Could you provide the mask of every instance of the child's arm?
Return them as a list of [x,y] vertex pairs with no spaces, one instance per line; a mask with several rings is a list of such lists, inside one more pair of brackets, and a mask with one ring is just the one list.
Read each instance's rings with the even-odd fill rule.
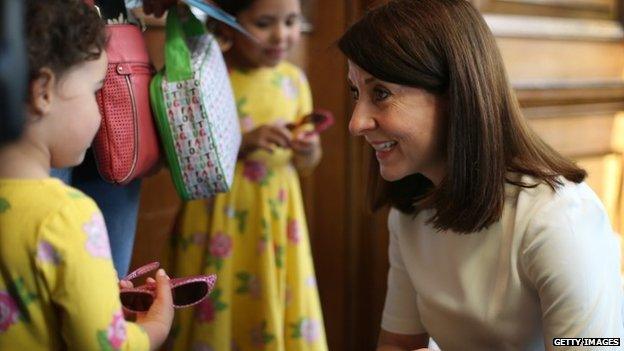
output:
[[162,310],[157,313],[150,310],[147,315],[148,319],[143,325],[124,321],[120,301],[116,273],[112,263],[107,233],[102,215],[91,199],[77,193],[71,200],[67,200],[61,210],[51,215],[43,224],[38,239],[36,260],[37,268],[50,292],[52,303],[56,305],[58,324],[54,325],[69,350],[156,350],[164,340],[170,327],[172,316],[171,293],[166,276],[164,282],[161,277],[158,296],[152,308],[158,307]]
[[262,149],[271,153],[276,146],[284,148],[289,147],[292,136],[291,132],[286,127],[279,125],[261,125],[255,129],[243,134],[239,154],[239,158],[244,158],[249,154],[259,149]]
[[[312,120],[295,127],[293,131],[293,137],[291,142],[291,146],[293,151],[293,163],[301,175],[305,175],[309,173],[317,166],[321,159],[322,155],[322,151],[318,131],[315,133],[315,126]],[[303,119],[300,122],[306,121],[308,117],[316,116],[312,112],[312,96],[308,81],[303,71],[298,70],[296,79],[299,93],[298,100],[298,108],[297,115]]]
[[172,323],[173,315],[173,304],[171,290],[168,277],[163,269],[159,269],[156,274],[155,280],[148,278],[148,281],[156,283],[156,296],[148,312],[137,317],[137,322],[146,332],[150,339],[150,345],[154,345],[151,350],[157,350],[165,341]]

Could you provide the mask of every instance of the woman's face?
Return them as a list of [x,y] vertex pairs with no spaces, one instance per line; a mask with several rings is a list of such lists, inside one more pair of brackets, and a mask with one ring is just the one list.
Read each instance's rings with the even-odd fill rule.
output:
[[350,132],[354,135],[363,136],[374,149],[376,157],[379,162],[381,176],[387,181],[396,181],[413,174],[420,173],[437,185],[445,175],[446,147],[446,120],[444,99],[421,89],[382,81],[374,77],[349,60],[349,79],[355,102],[355,105],[349,125]]

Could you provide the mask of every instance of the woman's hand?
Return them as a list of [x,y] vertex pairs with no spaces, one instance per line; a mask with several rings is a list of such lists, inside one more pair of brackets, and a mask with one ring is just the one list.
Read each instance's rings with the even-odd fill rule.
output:
[[284,148],[290,147],[292,135],[290,131],[285,127],[281,125],[262,125],[249,132],[243,134],[239,155],[241,158],[254,151],[262,149],[272,153],[276,146]]
[[426,347],[429,342],[429,334],[414,334],[410,335],[393,333],[382,329],[379,336],[377,351],[408,351],[406,350],[415,351],[432,351]]

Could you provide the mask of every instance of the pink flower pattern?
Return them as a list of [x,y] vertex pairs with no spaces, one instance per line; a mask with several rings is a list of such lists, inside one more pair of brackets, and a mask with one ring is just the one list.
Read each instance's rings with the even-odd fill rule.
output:
[[229,256],[231,252],[232,248],[232,241],[231,237],[221,232],[217,232],[212,238],[210,242],[210,253],[213,257],[220,258],[225,258]]
[[255,126],[255,124],[252,118],[252,117],[247,115],[247,116],[242,117],[240,120],[241,129],[243,132],[247,132],[253,130]]
[[264,330],[264,325],[260,325],[258,326],[253,328],[250,333],[251,339],[254,346],[254,347],[259,349],[264,347],[265,343],[263,332]]
[[305,282],[307,286],[312,288],[316,288],[317,286],[316,278],[312,275],[310,277],[309,275]]
[[299,91],[294,81],[289,77],[283,77],[281,81],[281,88],[285,96],[292,100],[297,99],[298,95],[299,95]]
[[260,280],[257,276],[253,275],[250,277],[249,284],[249,292],[252,297],[257,299],[261,297],[261,284]]
[[301,323],[300,332],[304,339],[308,341],[308,342],[312,342],[316,341],[319,337],[321,333],[320,323],[317,320],[305,318]]
[[11,296],[5,291],[0,291],[0,332],[3,332],[9,329],[11,326],[19,321],[19,311],[15,302]]
[[265,178],[267,174],[267,170],[266,166],[262,163],[258,161],[252,160],[246,160],[244,163],[244,168],[243,173],[244,177],[253,182],[261,182]]
[[109,241],[105,223],[101,213],[98,212],[93,215],[91,220],[83,225],[83,229],[87,235],[87,240],[85,246],[86,250],[94,257],[110,259],[111,257]]
[[36,256],[38,260],[44,263],[49,263],[57,266],[60,262],[60,255],[50,243],[42,240],[38,243],[37,248],[37,252]]
[[191,242],[196,245],[201,246],[203,246],[206,241],[207,234],[203,232],[197,232],[191,235]]
[[267,248],[268,246],[268,242],[266,238],[260,238],[258,241],[257,246],[257,250],[258,254],[262,254]]
[[119,349],[123,344],[126,340],[127,336],[126,328],[126,324],[121,310],[120,310],[114,314],[111,322],[108,328],[107,335],[108,340],[111,346],[115,349]]
[[300,237],[298,221],[295,219],[291,219],[288,221],[287,230],[287,236],[290,242],[294,244],[298,244],[299,243],[301,238]]
[[286,201],[287,199],[288,194],[286,189],[282,188],[280,188],[278,192],[278,201],[282,203]]
[[216,311],[213,300],[211,298],[207,298],[203,301],[197,305],[196,314],[197,319],[201,322],[208,323],[212,322],[215,318]]

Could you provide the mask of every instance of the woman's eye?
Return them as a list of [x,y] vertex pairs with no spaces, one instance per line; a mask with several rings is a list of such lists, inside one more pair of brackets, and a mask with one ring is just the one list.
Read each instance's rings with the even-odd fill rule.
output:
[[375,88],[374,91],[374,97],[375,101],[382,101],[386,99],[390,94],[387,90],[379,88]]
[[350,91],[352,96],[354,100],[357,100],[359,97],[359,93],[357,89],[353,87],[350,87]]

